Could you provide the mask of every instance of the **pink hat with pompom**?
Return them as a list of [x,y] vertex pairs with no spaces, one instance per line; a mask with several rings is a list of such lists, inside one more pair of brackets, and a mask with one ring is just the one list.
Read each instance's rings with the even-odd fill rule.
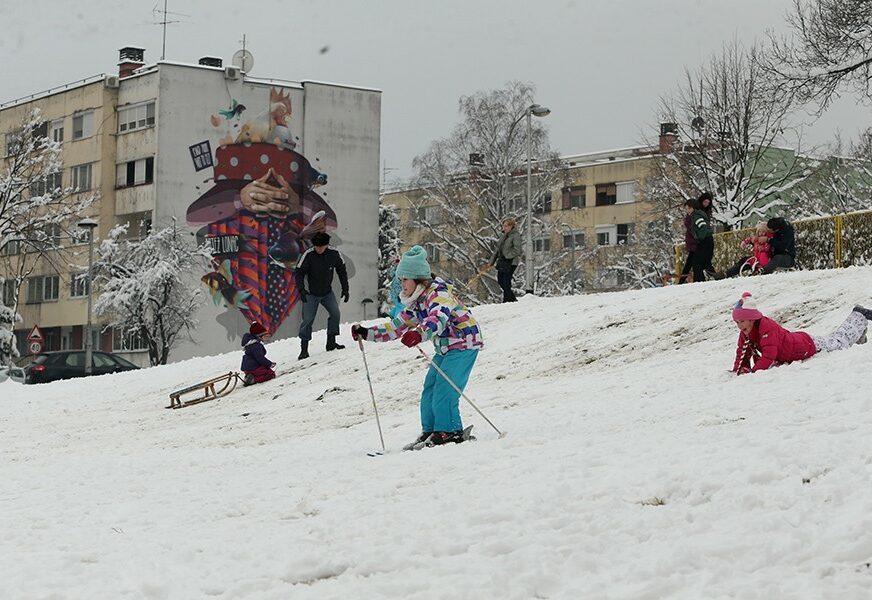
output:
[[756,303],[751,293],[746,291],[742,294],[742,298],[736,303],[732,311],[732,317],[734,321],[743,320],[757,320],[763,317],[762,313],[756,308]]

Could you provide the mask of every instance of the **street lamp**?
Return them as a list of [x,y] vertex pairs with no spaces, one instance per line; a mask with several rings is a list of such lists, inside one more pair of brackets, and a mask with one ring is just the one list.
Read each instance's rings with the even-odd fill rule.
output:
[[534,290],[533,279],[533,247],[532,224],[532,184],[531,173],[532,151],[532,116],[540,117],[544,117],[551,113],[550,109],[535,103],[526,108],[527,130],[527,187],[526,210],[527,214],[526,249],[525,264],[526,262],[526,292],[532,294]]
[[86,218],[78,222],[77,226],[88,231],[89,237],[88,285],[87,304],[87,323],[85,331],[85,376],[91,375],[92,371],[92,354],[93,350],[92,335],[92,278],[93,248],[94,230],[98,225],[97,221],[91,218]]
[[581,232],[574,229],[565,223],[560,226],[563,228],[568,228],[570,239],[570,257],[571,263],[570,267],[571,279],[571,294],[575,296],[576,288],[576,267],[575,244],[576,234]]

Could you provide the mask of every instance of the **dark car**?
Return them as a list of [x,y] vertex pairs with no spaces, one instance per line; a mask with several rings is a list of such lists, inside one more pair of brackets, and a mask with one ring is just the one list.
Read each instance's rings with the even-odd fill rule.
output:
[[[25,384],[40,383],[85,376],[85,350],[71,350],[65,351],[47,352],[36,357],[25,369]],[[107,352],[93,351],[92,356],[92,375],[98,375],[138,369],[138,367],[121,357]]]

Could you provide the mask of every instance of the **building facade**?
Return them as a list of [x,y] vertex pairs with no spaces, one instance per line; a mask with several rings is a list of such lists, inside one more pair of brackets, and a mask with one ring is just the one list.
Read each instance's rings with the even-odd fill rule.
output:
[[[63,186],[76,185],[82,193],[97,193],[89,215],[98,220],[97,242],[118,224],[129,223],[129,236],[144,236],[150,229],[175,223],[190,232],[191,246],[205,243],[212,253],[202,272],[190,274],[205,293],[196,333],[172,351],[171,361],[235,349],[251,321],[260,321],[279,339],[296,335],[301,313],[292,274],[296,258],[307,247],[313,230],[326,228],[349,267],[351,301],[342,307],[344,319],[361,318],[365,299],[376,299],[380,110],[381,94],[378,90],[309,81],[298,82],[256,78],[207,56],[198,65],[165,61],[146,66],[142,49],[122,48],[118,75],[102,76],[0,106],[0,132],[11,132],[33,108],[39,108],[55,138],[62,142]],[[42,330],[47,350],[82,347],[82,331],[87,315],[87,283],[75,273],[59,273],[47,260],[31,276],[44,279],[41,286],[28,281],[19,292],[19,312],[24,320],[15,328],[20,348],[35,324]],[[130,359],[142,365],[147,359],[140,340],[115,334],[95,318],[98,339],[93,347],[128,353]],[[255,181],[288,191],[291,210],[279,214],[251,200]],[[0,264],[17,259],[13,248],[0,251]],[[60,245],[87,249],[87,240],[68,240]]]

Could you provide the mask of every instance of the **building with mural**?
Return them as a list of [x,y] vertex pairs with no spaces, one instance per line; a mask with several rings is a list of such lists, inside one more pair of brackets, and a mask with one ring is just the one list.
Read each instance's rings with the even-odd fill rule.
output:
[[[171,360],[235,349],[251,321],[260,321],[278,339],[296,336],[300,312],[293,276],[296,261],[317,231],[327,231],[348,265],[351,300],[342,306],[344,321],[363,318],[364,301],[377,298],[377,245],[381,94],[378,90],[328,83],[258,78],[207,56],[198,65],[166,61],[146,65],[141,48],[122,48],[118,75],[99,76],[0,106],[0,132],[10,132],[33,107],[38,107],[62,144],[63,185],[88,170],[87,186],[79,185],[79,192],[97,192],[98,199],[90,211],[99,223],[95,236],[103,239],[116,224],[130,222],[130,235],[143,235],[147,230],[174,222],[187,226],[193,244],[206,244],[212,254],[210,264],[196,276],[206,292],[193,340],[183,342],[172,352]],[[44,332],[46,350],[80,348],[87,309],[74,273],[59,273],[48,261],[31,275],[44,283],[23,285],[18,309],[24,320],[15,327],[20,346],[35,324]],[[94,347],[128,353],[134,362],[144,362],[136,342],[99,327],[102,332]],[[14,259],[12,250],[0,251],[0,261]],[[83,241],[69,239],[70,246]]]

